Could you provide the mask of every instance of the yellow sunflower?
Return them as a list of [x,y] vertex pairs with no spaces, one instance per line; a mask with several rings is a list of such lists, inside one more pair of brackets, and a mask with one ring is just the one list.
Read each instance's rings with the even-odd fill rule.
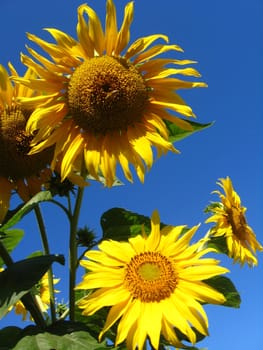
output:
[[208,322],[206,314],[201,304],[206,303],[217,304],[224,303],[225,299],[223,295],[209,286],[203,280],[228,272],[226,268],[218,266],[218,260],[211,258],[201,258],[212,249],[211,248],[199,249],[201,242],[190,245],[190,241],[199,226],[195,226],[182,235],[183,226],[167,226],[160,231],[160,218],[156,210],[151,217],[151,234],[147,237],[144,232],[126,242],[119,242],[111,240],[101,242],[98,251],[89,251],[85,255],[89,260],[82,260],[81,265],[89,271],[77,287],[77,289],[98,289],[79,301],[79,306],[83,311],[83,315],[91,315],[101,308],[106,306],[111,307],[105,325],[99,336],[100,341],[105,332],[119,319],[115,344],[119,344],[126,340],[128,349],[139,350],[143,349],[147,336],[154,349],[158,349],[161,333],[169,343],[175,346],[182,346],[174,329],[177,328],[192,343],[196,343],[196,335],[192,328],[193,327],[204,335],[208,335]]
[[[185,129],[192,130],[191,125],[185,120],[169,112],[175,112],[185,117],[194,117],[193,111],[176,92],[180,89],[199,87],[205,87],[206,83],[181,80],[179,76],[188,76],[201,77],[195,69],[185,66],[195,61],[164,58],[155,58],[159,55],[170,51],[183,51],[179,46],[168,44],[168,36],[157,34],[139,38],[126,49],[130,38],[130,28],[133,18],[133,2],[129,2],[125,8],[123,21],[119,31],[117,26],[116,11],[113,0],[108,0],[106,8],[106,21],[104,30],[96,12],[85,3],[78,8],[77,40],[62,31],[51,28],[45,29],[54,37],[55,43],[47,42],[32,34],[28,34],[28,38],[40,47],[50,56],[51,60],[41,55],[31,48],[27,48],[32,57],[21,55],[22,62],[36,72],[40,79],[22,78],[16,80],[30,88],[47,92],[45,96],[20,99],[25,108],[35,108],[28,122],[27,129],[30,133],[38,132],[32,143],[34,147],[31,153],[37,152],[55,144],[54,168],[58,154],[62,158],[61,169],[62,180],[75,168],[80,172],[83,166],[92,177],[98,180],[103,176],[107,186],[112,186],[115,179],[116,168],[119,163],[126,178],[132,183],[133,179],[130,164],[134,167],[139,178],[143,183],[145,172],[153,165],[153,146],[157,149],[157,156],[167,153],[167,151],[178,152],[168,139],[168,132],[165,121],[170,121]],[[162,40],[165,42],[151,45],[157,40]]]
[[[38,154],[28,155],[30,148],[30,143],[33,137],[25,132],[26,123],[32,111],[18,106],[17,101],[18,97],[29,97],[34,96],[33,91],[26,87],[14,85],[11,83],[9,75],[6,69],[0,64],[0,223],[2,222],[8,209],[12,191],[16,190],[22,199],[26,201],[35,194],[40,191],[42,184],[47,181],[50,175],[50,170],[46,168],[46,165],[51,162],[53,156],[50,147]],[[35,73],[32,70],[28,69],[24,77],[26,79],[35,77]],[[9,64],[10,73],[14,76],[18,76],[17,72],[11,64]]]
[[219,195],[221,202],[216,206],[212,206],[211,211],[215,214],[206,220],[206,223],[215,222],[216,226],[210,230],[210,234],[215,237],[221,236],[225,236],[229,255],[236,262],[243,264],[246,263],[250,266],[257,265],[256,251],[263,251],[261,244],[257,241],[256,236],[251,227],[247,223],[245,215],[246,208],[241,205],[241,201],[239,195],[235,192],[230,178],[228,177],[219,180],[218,185],[222,187],[225,193],[225,195],[218,191],[213,192]]
[[[48,309],[50,304],[50,297],[49,288],[48,277],[48,273],[44,274],[39,283],[36,287],[36,291],[35,295],[36,301],[40,309],[43,313],[47,312]],[[15,306],[11,306],[8,311],[9,313],[13,308],[17,315],[22,315],[22,320],[24,321],[26,320],[28,315],[28,311],[23,304],[20,300],[13,305]],[[53,283],[54,285],[58,283],[60,279],[53,278]],[[60,292],[58,290],[54,290],[55,294],[56,293]],[[3,271],[3,268],[0,268],[0,272]]]

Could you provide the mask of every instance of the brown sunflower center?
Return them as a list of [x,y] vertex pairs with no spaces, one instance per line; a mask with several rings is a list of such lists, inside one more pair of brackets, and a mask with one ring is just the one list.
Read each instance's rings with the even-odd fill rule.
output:
[[26,155],[30,150],[30,143],[33,137],[26,135],[25,128],[26,122],[29,116],[29,113],[23,112],[18,108],[8,108],[4,110],[0,110],[0,176],[1,176],[15,180],[35,175],[47,165],[52,159],[52,153],[50,148],[34,155]]
[[247,235],[246,233],[247,231],[246,226],[247,228],[247,223],[245,217],[240,208],[234,207],[234,206],[230,209],[228,209],[228,221],[230,224],[232,228],[233,233],[237,236],[238,239],[242,240],[246,240],[247,239]]
[[135,256],[131,260],[126,269],[125,282],[126,288],[130,291],[134,298],[139,299],[143,302],[158,302],[169,297],[176,287],[177,283],[177,276],[172,263],[169,259],[157,252],[146,252]]
[[129,126],[141,120],[143,115],[148,98],[147,88],[142,77],[134,66],[128,63],[123,59],[119,59],[107,56],[101,56],[92,58],[84,62],[75,70],[70,79],[68,90],[68,103],[70,111],[77,125],[85,131],[90,131],[101,134],[114,130],[125,130]]

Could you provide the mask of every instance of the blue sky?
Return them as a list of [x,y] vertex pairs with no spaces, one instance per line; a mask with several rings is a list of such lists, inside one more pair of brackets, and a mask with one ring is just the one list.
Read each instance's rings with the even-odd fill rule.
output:
[[[240,195],[244,206],[248,207],[247,220],[257,234],[257,239],[263,243],[262,206],[262,180],[263,176],[262,157],[262,88],[261,84],[263,77],[262,54],[263,46],[262,38],[263,30],[262,24],[263,4],[262,0],[223,0],[217,1],[201,0],[175,1],[177,0],[145,1],[135,0],[135,18],[132,26],[131,41],[139,37],[155,33],[163,33],[168,35],[171,43],[175,43],[184,48],[184,53],[176,56],[180,58],[191,59],[198,61],[197,69],[201,72],[203,81],[208,82],[209,88],[185,91],[181,94],[192,107],[197,116],[197,121],[202,123],[216,121],[212,127],[180,142],[176,146],[181,151],[180,155],[169,154],[156,162],[148,174],[143,185],[136,178],[134,184],[107,189],[94,182],[86,191],[80,221],[81,226],[86,224],[100,233],[99,220],[102,213],[113,207],[121,207],[149,216],[154,209],[158,209],[163,222],[175,225],[180,224],[194,225],[207,219],[202,209],[211,201],[218,198],[210,192],[217,188],[216,184],[217,178],[230,176],[237,191]],[[206,307],[210,324],[210,336],[199,344],[211,350],[237,350],[258,349],[262,343],[262,331],[263,315],[262,298],[263,254],[258,254],[259,266],[252,269],[235,265],[227,258],[222,257],[222,264],[231,269],[230,277],[241,294],[242,302],[240,310],[214,306]],[[78,0],[47,0],[40,2],[28,0],[22,2],[18,0],[1,0],[0,9],[1,14],[0,29],[0,63],[6,66],[8,61],[12,62],[22,74],[24,70],[19,61],[19,52],[26,52],[25,43],[29,44],[25,33],[30,32],[47,39],[47,35],[41,29],[45,27],[56,27],[76,37],[77,7],[83,2]],[[63,214],[45,203],[42,210],[47,217],[47,227],[50,237],[52,253],[67,253],[67,241],[68,233]],[[23,258],[33,250],[41,249],[33,217],[29,217],[22,222],[20,226],[25,228],[26,234],[20,248],[15,251],[14,258]],[[105,0],[91,0],[87,2],[104,18]],[[7,319],[1,320],[0,328],[13,322],[21,327],[20,318],[10,314]],[[60,283],[61,294],[66,300],[66,275]],[[127,1],[115,0],[120,15]],[[65,274],[65,268],[56,267],[55,273],[59,278]],[[200,235],[205,234],[207,227],[201,225]]]

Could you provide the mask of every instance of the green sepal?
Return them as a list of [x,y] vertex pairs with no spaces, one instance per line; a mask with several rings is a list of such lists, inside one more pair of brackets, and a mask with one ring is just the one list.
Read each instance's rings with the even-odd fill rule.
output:
[[[4,232],[0,232],[0,238],[1,242],[4,246],[8,253],[12,252],[13,249],[19,244],[22,239],[24,235],[24,231],[21,229],[9,229],[11,230],[7,230]],[[2,267],[4,263],[4,262],[0,256],[0,267]]]
[[49,201],[52,199],[52,195],[50,191],[42,191],[38,193],[22,206],[21,205],[16,209],[7,213],[7,216],[3,224],[0,228],[1,231],[4,232],[11,227],[15,225],[28,213],[37,205],[41,202],[45,201]]
[[223,204],[219,202],[210,202],[206,207],[204,210],[205,213],[210,213],[214,214],[216,209],[221,209],[223,208]]
[[0,318],[2,318],[7,312],[10,306],[14,305],[17,301],[21,299],[41,278],[47,271],[53,262],[57,262],[64,265],[65,260],[63,255],[47,255],[43,256],[39,256],[28,259],[26,259],[16,262],[9,266],[2,272],[0,272]]
[[239,308],[241,303],[241,298],[237,290],[232,281],[228,278],[224,276],[216,276],[209,279],[202,281],[204,282],[218,291],[223,294],[226,300],[222,305],[228,307]]
[[203,124],[188,120],[186,121],[192,126],[192,130],[186,130],[181,128],[175,124],[169,121],[166,120],[164,121],[168,130],[169,136],[169,141],[173,143],[183,139],[197,132],[205,129],[213,125],[215,123],[213,122]]

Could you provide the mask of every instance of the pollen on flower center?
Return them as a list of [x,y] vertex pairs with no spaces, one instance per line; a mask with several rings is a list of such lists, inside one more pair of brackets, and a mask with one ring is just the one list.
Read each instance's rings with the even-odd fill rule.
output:
[[130,291],[134,298],[139,299],[143,302],[158,302],[169,297],[176,287],[177,283],[177,276],[172,263],[169,259],[157,252],[146,252],[135,256],[131,260],[126,269],[125,280],[125,286]]
[[7,108],[0,111],[0,176],[1,176],[15,180],[35,175],[46,166],[46,164],[50,162],[52,158],[52,153],[50,148],[43,151],[37,154],[31,155],[27,155],[31,148],[30,143],[32,139],[32,136],[27,135],[25,131],[26,122],[28,118],[29,112],[23,111],[16,107],[12,108]]
[[136,122],[142,119],[143,114],[148,98],[148,92],[145,84],[143,78],[134,66],[127,63],[124,59],[104,56],[95,57],[85,61],[79,66],[75,70],[70,79],[68,89],[68,104],[70,112],[77,125],[85,131],[90,131],[100,134],[104,134],[109,131],[116,130],[125,130]]

